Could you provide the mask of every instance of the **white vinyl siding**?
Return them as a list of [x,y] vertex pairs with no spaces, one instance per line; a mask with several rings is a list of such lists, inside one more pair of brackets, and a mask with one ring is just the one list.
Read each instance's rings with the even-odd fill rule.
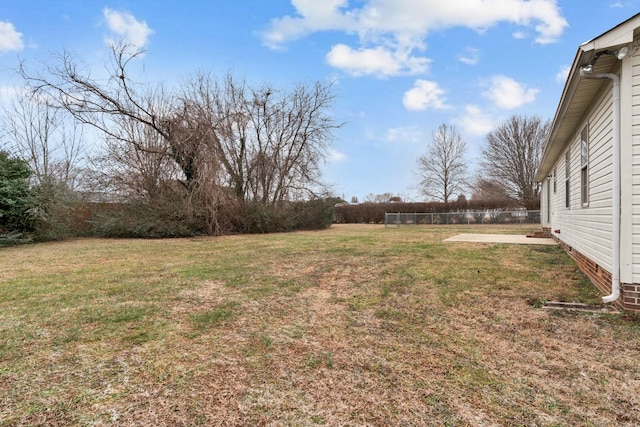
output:
[[542,182],[541,189],[540,198],[541,226],[550,226],[551,222],[551,208],[552,182],[553,177],[549,176]]
[[[558,238],[608,271],[612,272],[612,228],[613,214],[612,209],[613,181],[612,158],[613,151],[612,94],[612,81],[603,78],[598,95],[588,101],[590,108],[583,113],[580,109],[580,121],[569,121],[573,129],[570,137],[563,148],[556,147],[554,163],[547,165],[553,172],[549,201],[551,216],[549,225]],[[629,55],[617,63],[612,71],[620,76],[621,91],[620,108],[621,165],[621,201],[620,278],[622,283],[640,283],[640,27],[638,27]],[[581,179],[582,166],[581,157],[581,132],[588,128],[588,159],[586,179]],[[565,207],[566,152],[569,159],[569,208]],[[588,102],[582,98],[574,102]],[[583,189],[587,190],[586,197]]]
[[570,209],[571,205],[571,197],[572,193],[571,188],[571,154],[569,149],[565,154],[565,175],[564,179],[565,183],[565,207]]
[[547,191],[545,197],[545,204],[544,202],[545,208],[545,220],[544,224],[548,226],[550,223],[551,219],[551,193],[552,195],[551,189],[552,181],[551,183],[551,178],[547,178],[546,183],[546,189]]
[[589,161],[589,144],[588,125],[581,131],[581,175],[580,179],[581,183],[581,202],[582,206],[588,205],[589,199],[589,167],[588,169]]
[[[552,217],[551,222],[552,231],[560,230],[559,238],[611,272],[611,237],[612,225],[611,218],[612,168],[611,163],[612,159],[611,86],[610,81],[606,81],[603,92],[597,97],[591,110],[577,129],[568,146],[558,159],[554,169],[557,173],[558,188],[551,196]],[[589,130],[589,165],[588,176],[589,204],[584,206],[581,199],[581,131],[588,126]],[[565,154],[569,153],[570,174],[569,179],[569,208],[565,208],[565,181]]]
[[[640,55],[633,53],[630,59],[631,63],[632,84],[631,97],[631,155],[632,159],[631,176],[631,220],[632,224],[631,237],[631,249],[632,253],[631,262],[631,274],[633,283],[640,283]],[[637,48],[639,41],[636,37],[633,44]],[[623,182],[629,177],[622,177]],[[622,228],[624,234],[625,230],[623,223]]]

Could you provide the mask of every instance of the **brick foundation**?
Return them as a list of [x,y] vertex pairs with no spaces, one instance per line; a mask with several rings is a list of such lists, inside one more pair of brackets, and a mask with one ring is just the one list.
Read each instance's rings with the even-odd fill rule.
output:
[[527,237],[534,238],[551,238],[552,236],[550,227],[541,227],[541,229],[536,231],[533,233],[527,235]]
[[[611,273],[600,266],[592,260],[587,257],[561,240],[557,236],[553,235],[551,237],[558,242],[571,258],[575,260],[580,269],[591,281],[598,289],[607,295],[611,293],[611,282],[612,280]],[[621,283],[621,297],[613,303],[617,308],[630,311],[640,312],[640,284],[625,284]]]
[[624,308],[629,311],[640,312],[640,284],[624,284],[623,289],[623,300]]

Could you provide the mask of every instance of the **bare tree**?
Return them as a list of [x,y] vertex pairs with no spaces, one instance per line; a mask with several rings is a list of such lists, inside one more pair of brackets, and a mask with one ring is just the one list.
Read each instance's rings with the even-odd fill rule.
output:
[[[182,177],[181,170],[169,154],[170,150],[165,141],[160,135],[144,124],[123,116],[118,121],[118,126],[121,133],[120,138],[106,137],[104,146],[101,153],[95,157],[95,175],[102,184],[101,189],[112,192],[125,197],[141,198],[147,200],[155,200],[171,182],[179,182]],[[136,141],[133,144],[127,141]]]
[[248,143],[247,139],[250,123],[250,119],[247,109],[248,90],[245,81],[234,79],[231,74],[227,74],[220,82],[207,73],[199,72],[190,78],[183,87],[180,96],[180,101],[190,116],[199,118],[200,122],[204,124],[206,129],[212,132],[206,147],[218,161],[222,176],[222,184],[231,189],[233,195],[239,200],[245,200],[247,189],[247,168],[248,158],[247,149]]
[[22,93],[15,96],[4,110],[2,128],[8,140],[7,145],[9,150],[28,160],[36,185],[48,180],[74,188],[79,166],[82,161],[82,146],[83,133],[78,123],[50,105],[45,99],[39,99]]
[[392,193],[386,192],[387,193],[376,194],[370,193],[365,196],[365,203],[390,203],[395,197]]
[[538,116],[531,117],[515,115],[500,124],[487,135],[487,146],[482,152],[482,159],[481,164],[483,177],[501,183],[510,198],[526,203],[538,199],[540,190],[539,185],[535,180],[536,171],[539,163],[543,145],[550,129],[550,121],[544,121]]
[[108,79],[98,80],[82,69],[70,55],[65,53],[41,74],[30,74],[23,65],[21,71],[34,95],[51,100],[56,107],[68,111],[78,122],[92,126],[105,135],[114,174],[120,176],[113,180],[149,195],[169,182],[180,182],[185,188],[185,196],[194,212],[208,209],[210,219],[222,209],[220,201],[232,198],[235,203],[256,203],[267,206],[279,205],[322,188],[320,166],[332,138],[332,131],[341,126],[330,113],[334,98],[330,83],[300,84],[289,90],[278,90],[267,84],[254,89],[228,75],[221,82],[204,73],[198,73],[187,81],[178,92],[169,95],[159,86],[154,89],[134,81],[129,72],[132,62],[142,54],[126,45],[112,46],[111,61],[107,68]]
[[[94,79],[89,72],[81,73],[81,67],[67,51],[56,58],[57,60],[47,67],[44,74],[29,74],[25,66],[21,63],[21,74],[35,96],[50,100],[55,107],[66,110],[79,122],[94,127],[108,138],[133,145],[140,151],[150,151],[140,140],[130,138],[131,133],[120,125],[124,122],[133,123],[145,126],[164,140],[169,148],[168,152],[160,153],[170,155],[183,171],[187,183],[194,177],[193,163],[190,158],[192,150],[189,144],[196,139],[182,127],[173,126],[177,123],[182,124],[182,120],[178,117],[182,111],[175,109],[167,116],[167,106],[164,102],[170,103],[172,99],[168,96],[160,96],[141,84],[135,82],[129,75],[129,69],[133,61],[141,55],[143,51],[135,51],[128,45],[121,44],[112,46],[111,62],[107,66],[108,79],[104,80]],[[148,101],[155,98],[163,99],[161,104]],[[160,87],[155,92],[163,92]]]
[[472,188],[472,193],[471,198],[475,201],[493,201],[498,202],[511,200],[504,185],[500,182],[493,179],[486,179],[481,175],[477,175],[474,180],[471,186]]
[[320,164],[332,139],[332,131],[341,126],[330,113],[334,98],[330,83],[298,84],[291,90],[279,90],[268,84],[255,88],[248,87],[245,81],[227,74],[221,82],[213,80],[209,75],[200,73],[193,78],[182,94],[183,102],[194,101],[193,105],[199,111],[191,114],[201,117],[213,132],[212,146],[227,176],[228,184],[238,199],[268,205],[272,205],[294,199],[301,194],[310,194],[323,186],[320,177]]
[[25,93],[18,93],[4,109],[2,126],[5,136],[7,149],[26,160],[32,173],[30,177],[30,204],[29,215],[35,238],[44,240],[55,239],[74,234],[78,229],[74,211],[78,198],[76,190],[81,186],[79,180],[84,162],[83,149],[83,133],[80,125],[61,110],[55,108],[49,103],[47,98],[29,96]]
[[467,163],[465,159],[467,146],[464,140],[455,127],[442,123],[432,134],[432,141],[423,155],[419,157],[417,173],[420,179],[420,186],[419,191],[426,197],[447,203],[453,195],[464,193],[467,187],[468,175]]
[[252,143],[253,153],[252,165],[248,183],[254,199],[272,204],[297,198],[300,194],[311,193],[321,185],[320,176],[320,164],[332,139],[332,131],[340,126],[330,112],[334,98],[330,85],[317,82],[313,84],[299,84],[289,91],[278,91],[268,84],[252,92],[250,115],[252,122],[253,139]]

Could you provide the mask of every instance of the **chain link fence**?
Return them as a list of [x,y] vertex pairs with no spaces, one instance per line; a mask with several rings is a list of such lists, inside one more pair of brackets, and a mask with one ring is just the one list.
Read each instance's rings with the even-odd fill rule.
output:
[[397,213],[385,212],[385,227],[398,227],[406,225],[458,224],[540,224],[540,210],[519,210],[509,211],[487,210],[485,211],[472,211],[441,213]]

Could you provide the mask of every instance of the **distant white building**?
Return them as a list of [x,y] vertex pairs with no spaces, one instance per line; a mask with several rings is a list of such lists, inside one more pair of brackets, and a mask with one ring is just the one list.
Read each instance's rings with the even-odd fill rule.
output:
[[568,76],[535,179],[542,184],[541,201],[541,222],[578,263],[581,268],[602,291],[606,293],[605,302],[613,302],[629,310],[640,311],[640,13],[601,35],[579,46]]

